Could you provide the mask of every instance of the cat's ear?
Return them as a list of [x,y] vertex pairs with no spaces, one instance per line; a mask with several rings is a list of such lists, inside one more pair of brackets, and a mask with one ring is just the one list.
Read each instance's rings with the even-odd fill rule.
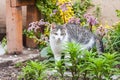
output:
[[63,27],[65,29],[66,29],[66,25],[68,24],[64,24]]
[[54,23],[51,24],[51,29],[54,29],[56,26],[56,24]]

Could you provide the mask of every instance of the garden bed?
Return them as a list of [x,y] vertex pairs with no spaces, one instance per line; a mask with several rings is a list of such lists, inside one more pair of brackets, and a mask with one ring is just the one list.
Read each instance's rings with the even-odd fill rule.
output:
[[[0,63],[1,67],[0,65],[0,80],[17,80],[18,77],[21,72],[21,69],[23,65],[27,65],[25,64],[24,63],[29,60],[33,60],[38,59],[43,60],[43,58],[40,58],[40,57],[37,51],[35,50],[30,50],[32,51],[28,50],[24,50],[26,54],[17,55],[8,55],[0,56],[0,60],[3,59],[4,59],[2,63]],[[53,76],[54,74],[54,72],[50,71],[45,72],[47,73],[47,79],[50,80],[59,80],[57,76]],[[71,78],[71,74],[68,70],[66,73],[65,71],[65,75],[67,75],[65,78],[65,80],[73,80]],[[119,77],[118,79],[119,76],[113,76],[114,79],[112,80],[119,80]],[[10,61],[10,56],[14,59],[12,59]],[[19,66],[19,63],[21,63],[23,64]],[[35,56],[33,58],[32,54],[33,55]],[[22,58],[23,59],[20,58],[21,56]],[[80,78],[79,80],[81,80]],[[31,57],[32,56],[32,59]]]
[[39,55],[39,53],[37,49],[30,50],[26,49],[24,49],[23,52],[23,54],[17,55],[6,55],[0,56],[0,80],[17,80],[17,77],[20,72],[22,66],[19,66],[19,63],[23,63],[29,60],[37,59],[41,59]]
[[0,67],[0,80],[17,80],[17,76],[19,73],[20,68],[16,68],[13,66],[7,66],[5,67]]

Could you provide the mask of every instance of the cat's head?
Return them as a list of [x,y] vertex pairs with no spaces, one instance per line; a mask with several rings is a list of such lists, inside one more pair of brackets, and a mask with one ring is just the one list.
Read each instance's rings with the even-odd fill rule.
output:
[[66,34],[66,31],[67,33],[65,26],[63,25],[56,25],[54,22],[53,24],[52,22],[51,27],[50,33],[52,37],[53,38],[57,41],[61,41],[65,38]]

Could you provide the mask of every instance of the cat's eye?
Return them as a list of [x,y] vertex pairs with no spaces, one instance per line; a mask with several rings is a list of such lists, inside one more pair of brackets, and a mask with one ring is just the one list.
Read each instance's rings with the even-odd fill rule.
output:
[[63,35],[65,35],[65,33],[60,34]]
[[57,35],[59,34],[55,33],[53,34]]

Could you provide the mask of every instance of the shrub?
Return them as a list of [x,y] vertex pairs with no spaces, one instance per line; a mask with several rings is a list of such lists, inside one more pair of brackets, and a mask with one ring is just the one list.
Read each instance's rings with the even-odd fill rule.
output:
[[119,37],[120,33],[120,22],[119,22],[113,26],[115,28],[111,30],[110,30],[107,37],[104,38],[104,41],[106,41],[105,43],[106,45],[106,49],[105,47],[106,52],[120,52],[120,48],[119,50],[120,44],[120,35]]
[[46,65],[45,64],[40,62],[31,61],[29,62],[28,62],[26,66],[22,68],[22,72],[18,79],[21,80],[43,80],[44,79],[46,74],[45,75],[46,70],[45,72],[46,68]]

